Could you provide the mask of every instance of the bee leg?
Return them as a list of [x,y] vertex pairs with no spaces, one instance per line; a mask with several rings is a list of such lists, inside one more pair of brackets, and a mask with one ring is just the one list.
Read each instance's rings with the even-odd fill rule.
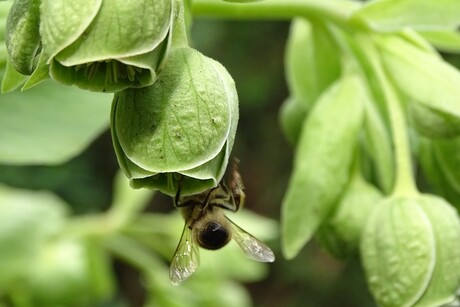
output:
[[181,175],[181,177],[178,181],[178,187],[174,200],[174,206],[177,208],[190,206],[192,204],[188,201],[184,201],[186,202],[181,203],[181,196],[180,196],[183,183],[183,178]]
[[243,183],[242,178],[238,170],[239,160],[235,158],[233,161],[232,168],[232,175],[231,179],[229,183],[229,187],[231,191],[232,196],[235,209],[234,211],[238,211],[240,207],[243,207],[245,198],[244,188],[244,184]]

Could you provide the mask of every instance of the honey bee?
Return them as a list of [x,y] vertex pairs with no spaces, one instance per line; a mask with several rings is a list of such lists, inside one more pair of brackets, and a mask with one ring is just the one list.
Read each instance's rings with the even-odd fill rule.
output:
[[237,161],[235,161],[231,173],[231,179],[227,185],[223,180],[216,187],[196,195],[180,197],[180,183],[175,199],[175,206],[181,209],[185,222],[182,235],[173,257],[170,268],[170,278],[172,283],[176,285],[190,277],[197,269],[199,265],[199,247],[211,250],[216,250],[222,248],[233,238],[247,257],[260,262],[273,262],[275,258],[274,254],[268,246],[235,224],[224,214],[224,210],[237,211],[244,205],[245,195],[243,191],[244,188],[241,177],[237,169]]

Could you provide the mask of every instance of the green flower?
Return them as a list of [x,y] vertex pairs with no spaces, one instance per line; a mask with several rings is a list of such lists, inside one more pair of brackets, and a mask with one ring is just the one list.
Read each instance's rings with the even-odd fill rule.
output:
[[222,65],[191,48],[184,47],[171,50],[165,66],[157,81],[151,86],[139,89],[127,89],[115,95],[112,108],[111,129],[115,149],[120,166],[131,181],[133,187],[146,187],[156,189],[173,196],[177,192],[178,181],[182,180],[182,194],[194,194],[216,186],[225,172],[235,135],[238,118],[238,101],[235,86],[231,77]]
[[370,289],[379,306],[440,306],[455,300],[456,292],[460,285],[460,221],[457,213],[451,205],[441,198],[430,195],[421,195],[414,197],[398,197],[388,199],[379,204],[378,208],[374,210],[367,224],[362,237],[361,248],[361,254]]
[[155,80],[160,69],[169,45],[170,31],[172,20],[172,0],[112,0],[108,1],[98,0],[78,0],[74,1],[54,0],[41,0],[40,15],[41,19],[40,28],[42,51],[52,77],[65,84],[74,84],[81,88],[95,91],[112,92],[117,91],[130,87],[142,87],[152,84]]

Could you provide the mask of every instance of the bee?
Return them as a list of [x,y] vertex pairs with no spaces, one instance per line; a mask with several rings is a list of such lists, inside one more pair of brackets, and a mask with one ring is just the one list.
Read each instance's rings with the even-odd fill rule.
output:
[[210,250],[216,250],[222,248],[233,238],[248,258],[261,262],[273,262],[275,258],[274,254],[268,246],[235,224],[224,214],[224,210],[236,212],[244,205],[245,196],[242,180],[237,168],[237,160],[232,166],[231,179],[227,185],[223,179],[216,187],[196,195],[180,197],[181,186],[180,182],[174,202],[176,207],[181,209],[185,222],[181,238],[173,256],[170,268],[170,278],[172,283],[176,285],[190,277],[199,267],[199,247]]

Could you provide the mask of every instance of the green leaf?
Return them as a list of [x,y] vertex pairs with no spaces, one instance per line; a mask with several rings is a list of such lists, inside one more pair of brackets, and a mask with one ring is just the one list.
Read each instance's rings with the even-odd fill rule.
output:
[[425,30],[454,29],[460,25],[460,2],[456,0],[426,0],[422,1],[418,0],[377,0],[368,2],[363,7],[352,15],[352,21],[363,23],[374,30],[381,31],[397,31],[406,27],[410,27],[419,30]]
[[326,88],[339,77],[340,71],[340,56],[338,52],[338,48],[324,25],[317,23],[313,23],[301,18],[295,18],[292,23],[289,36],[286,47],[285,65],[286,77],[290,93],[305,104],[305,108],[308,110]]
[[421,35],[438,49],[444,52],[453,53],[460,53],[460,33],[456,30],[440,30],[438,31],[418,31]]
[[0,157],[0,163],[19,165],[30,164],[57,164],[67,161],[80,153],[103,131],[107,128],[110,111],[109,95],[91,93],[60,85],[48,80],[40,86],[23,93],[17,92],[8,93],[0,96]]
[[[437,56],[419,49],[402,39],[395,36],[380,36],[377,40],[384,66],[394,83],[402,93],[412,100],[411,103],[417,103],[421,104],[425,107],[425,111],[433,110],[438,119],[445,117],[444,124],[450,126],[452,121],[460,122],[460,105],[457,98],[460,96],[460,72]],[[441,124],[438,120],[437,125]]]
[[432,195],[422,195],[419,199],[419,206],[423,209],[431,224],[434,232],[436,243],[436,264],[428,288],[419,301],[414,306],[439,306],[444,305],[452,301],[456,298],[456,292],[460,285],[460,222],[458,214],[454,208],[442,198]]
[[369,287],[372,294],[379,306],[412,306],[424,293],[430,281],[434,270],[436,257],[436,245],[434,231],[426,215],[416,200],[401,198],[396,199],[392,198],[381,202],[378,208],[373,212],[362,235],[361,255]]
[[26,81],[22,88],[22,92],[29,89],[45,80],[49,78],[49,66],[46,62],[48,58],[48,56],[43,52],[42,52],[39,57],[37,65],[35,69],[28,79]]
[[287,258],[293,258],[311,237],[333,208],[348,181],[355,148],[363,116],[363,90],[360,78],[350,74],[345,76],[331,87],[321,96],[304,124],[298,146],[294,163],[294,168],[286,195],[283,200],[282,209],[282,236],[283,252]]

